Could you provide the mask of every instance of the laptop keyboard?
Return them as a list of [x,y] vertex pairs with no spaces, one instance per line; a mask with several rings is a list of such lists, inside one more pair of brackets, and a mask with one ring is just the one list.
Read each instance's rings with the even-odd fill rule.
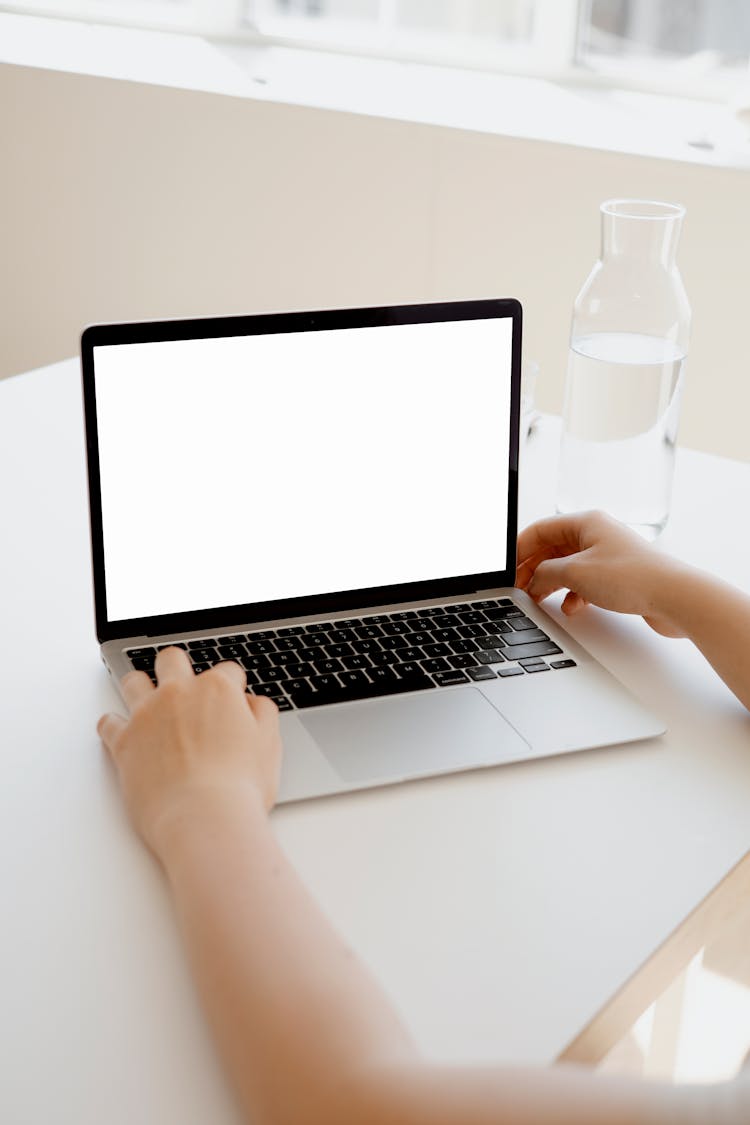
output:
[[[271,696],[282,711],[562,669],[576,666],[572,659],[544,659],[561,655],[562,651],[509,597],[397,612],[174,642],[186,651],[197,674],[224,660],[236,661],[246,670],[249,693]],[[133,668],[147,672],[155,684],[155,654],[163,645],[125,650]]]

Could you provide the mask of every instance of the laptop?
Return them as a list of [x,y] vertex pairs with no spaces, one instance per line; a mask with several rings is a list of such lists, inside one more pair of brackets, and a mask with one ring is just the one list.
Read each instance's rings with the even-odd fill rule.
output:
[[96,625],[102,657],[116,683],[133,667],[153,676],[156,652],[165,645],[181,644],[199,675],[223,659],[238,661],[247,672],[248,691],[273,697],[279,708],[284,751],[279,801],[289,801],[641,739],[662,733],[665,727],[525,594],[514,588],[522,312],[517,300],[489,300],[91,326],[81,338]]

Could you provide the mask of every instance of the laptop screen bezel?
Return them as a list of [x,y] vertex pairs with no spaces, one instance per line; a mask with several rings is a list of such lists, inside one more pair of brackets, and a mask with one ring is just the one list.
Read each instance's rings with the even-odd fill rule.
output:
[[[522,325],[522,309],[517,299],[498,299],[346,309],[94,325],[85,328],[81,337],[82,380],[88,474],[91,545],[96,627],[99,643],[120,638],[165,635],[256,624],[295,617],[305,617],[431,599],[464,595],[477,591],[513,586],[515,580]],[[94,348],[102,346],[288,332],[315,331],[491,318],[512,320],[511,384],[507,518],[506,567],[502,570],[392,585],[112,621],[108,620],[94,364]],[[478,472],[493,472],[480,461],[476,464]]]

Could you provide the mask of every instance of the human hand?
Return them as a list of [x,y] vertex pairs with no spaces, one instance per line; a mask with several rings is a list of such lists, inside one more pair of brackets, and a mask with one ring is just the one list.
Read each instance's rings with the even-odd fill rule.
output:
[[664,584],[674,580],[680,564],[658,552],[633,531],[601,512],[588,512],[567,516],[550,517],[534,523],[519,535],[516,586],[526,590],[537,603],[559,589],[568,588],[561,610],[569,617],[590,603],[609,610],[641,615],[655,631],[670,637],[684,636],[683,631],[664,613],[662,593]]
[[122,680],[122,693],[131,713],[128,720],[117,714],[104,714],[98,724],[98,731],[116,767],[125,802],[136,829],[157,857],[164,861],[171,834],[204,810],[212,813],[227,803],[249,798],[269,810],[275,802],[278,785],[281,749],[277,707],[269,698],[245,694],[246,674],[236,663],[222,663],[196,676],[184,651],[175,647],[158,651],[155,664],[158,685],[155,689],[145,672],[130,672]]

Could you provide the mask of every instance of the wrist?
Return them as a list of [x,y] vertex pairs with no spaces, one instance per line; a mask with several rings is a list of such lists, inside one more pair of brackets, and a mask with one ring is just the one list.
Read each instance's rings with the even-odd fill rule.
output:
[[668,556],[660,556],[653,570],[648,586],[650,607],[649,616],[657,619],[665,626],[673,636],[685,636],[689,634],[690,608],[698,594],[697,587],[708,578],[687,564],[678,561]]
[[160,813],[151,835],[151,846],[170,879],[196,847],[204,848],[228,837],[247,832],[249,828],[266,825],[269,815],[258,787],[249,784],[221,785],[212,784],[183,791]]

